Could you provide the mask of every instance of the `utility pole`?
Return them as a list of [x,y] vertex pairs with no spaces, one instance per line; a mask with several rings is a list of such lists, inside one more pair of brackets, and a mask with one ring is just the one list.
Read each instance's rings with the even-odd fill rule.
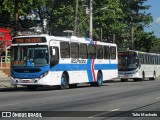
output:
[[103,39],[103,30],[101,26],[101,39],[100,39],[102,43]]
[[[115,33],[113,33],[113,43],[115,43],[116,38],[115,37]],[[115,21],[115,10],[113,10],[114,14],[114,23]],[[114,31],[115,31],[115,30],[114,29]]]
[[78,14],[78,0],[76,0],[76,5],[75,12],[75,16],[74,29],[74,34],[76,37],[77,33],[77,26]]
[[131,40],[132,50],[134,50],[134,40],[133,36],[134,32],[133,25],[133,17],[131,15]]
[[92,3],[93,5],[93,0],[90,0],[90,25],[89,36],[90,40],[93,40],[93,36],[92,32],[93,26],[93,7]]
[[115,43],[115,32],[113,35],[113,43]]
[[19,34],[17,33],[19,29],[19,8],[18,3],[19,5],[19,0],[15,0],[14,3],[15,1],[15,35],[13,36],[17,36]]

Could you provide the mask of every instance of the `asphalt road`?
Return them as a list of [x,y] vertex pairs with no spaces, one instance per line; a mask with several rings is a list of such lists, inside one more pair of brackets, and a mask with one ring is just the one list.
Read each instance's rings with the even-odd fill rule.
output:
[[[42,115],[49,114],[45,119],[64,119],[71,120],[80,119],[106,120],[104,119],[112,120],[110,119],[117,120],[129,120],[140,119],[149,120],[160,119],[160,79],[154,81],[148,81],[148,80],[141,82],[133,82],[132,80],[127,82],[114,81],[110,83],[104,83],[102,87],[92,87],[88,84],[81,84],[76,88],[64,90],[60,90],[53,87],[46,88],[46,87],[39,88],[37,91],[30,91],[23,87],[17,88],[18,89],[12,88],[0,88],[0,111],[18,111],[22,112],[27,111],[34,111],[41,112]],[[144,114],[151,116],[149,117],[144,117]],[[33,118],[39,120],[41,118]],[[49,111],[45,113],[42,111]],[[56,117],[49,117],[50,115]],[[17,119],[19,118],[14,118]]]

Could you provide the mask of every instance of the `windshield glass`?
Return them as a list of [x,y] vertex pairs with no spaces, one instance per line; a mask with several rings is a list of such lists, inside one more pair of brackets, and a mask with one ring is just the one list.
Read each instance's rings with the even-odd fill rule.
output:
[[137,57],[137,54],[134,52],[119,52],[118,55],[118,68],[119,70],[123,70],[127,71],[137,69],[139,65],[139,62],[137,61],[139,61]]
[[48,60],[49,55],[48,52],[48,47],[46,46],[12,46],[11,51],[12,51],[11,62],[11,66],[44,66],[48,64],[49,63]]

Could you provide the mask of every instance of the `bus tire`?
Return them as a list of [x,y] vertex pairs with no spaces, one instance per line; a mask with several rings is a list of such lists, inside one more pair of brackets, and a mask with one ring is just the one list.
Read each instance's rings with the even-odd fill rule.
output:
[[60,89],[63,89],[61,90],[69,88],[69,85],[68,81],[67,76],[64,72],[61,77],[61,82]]
[[148,79],[150,80],[156,80],[156,72],[154,70],[153,75],[154,76]]
[[102,86],[103,82],[103,77],[101,72],[98,72],[97,77],[96,87],[97,86],[99,87]]
[[142,78],[140,78],[140,81],[144,81],[145,79],[145,73],[143,72],[142,74]]
[[98,72],[97,77],[97,81],[95,82],[90,82],[91,87],[92,86],[96,86],[98,87],[102,86],[103,81],[103,77],[101,72]]
[[34,85],[28,85],[27,88],[28,89],[31,91],[35,91],[38,87]]

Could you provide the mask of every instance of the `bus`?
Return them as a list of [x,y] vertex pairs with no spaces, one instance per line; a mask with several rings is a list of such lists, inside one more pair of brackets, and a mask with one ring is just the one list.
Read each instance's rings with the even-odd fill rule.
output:
[[142,81],[147,79],[151,80],[155,80],[158,75],[159,77],[160,73],[160,54],[152,53],[142,52],[140,51],[131,50],[127,51],[119,51],[118,54],[118,75],[122,82],[127,81],[129,79],[133,79],[135,81]]
[[66,89],[70,87],[76,87],[80,83],[89,83],[94,86],[101,86],[104,80],[107,80],[118,77],[118,60],[117,45],[115,44],[96,41],[91,41],[87,38],[82,38],[74,36],[68,37],[63,37],[44,35],[35,35],[33,36],[20,36],[12,38],[11,53],[11,85],[20,85],[27,86],[29,90],[34,90],[40,86],[60,86],[61,89]]

